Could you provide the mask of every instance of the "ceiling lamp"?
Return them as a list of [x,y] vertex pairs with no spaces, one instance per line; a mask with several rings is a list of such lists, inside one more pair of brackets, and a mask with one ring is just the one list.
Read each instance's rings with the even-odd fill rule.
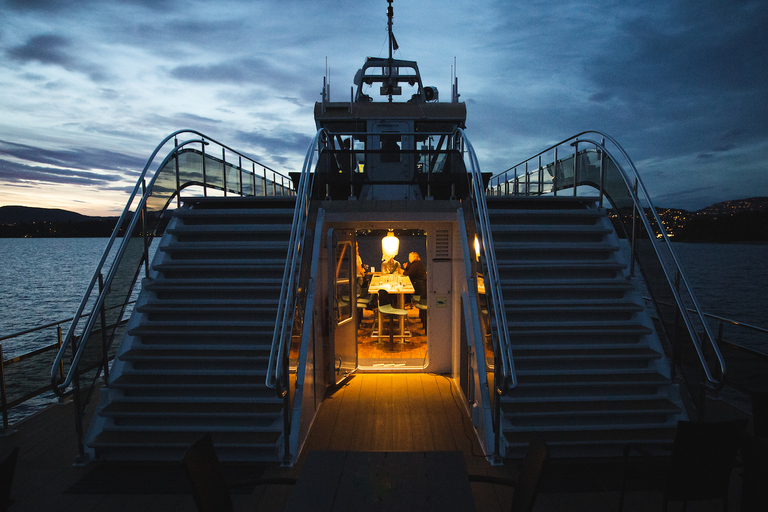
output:
[[384,256],[388,259],[393,258],[398,254],[399,248],[399,240],[391,230],[386,236],[382,238],[382,252]]

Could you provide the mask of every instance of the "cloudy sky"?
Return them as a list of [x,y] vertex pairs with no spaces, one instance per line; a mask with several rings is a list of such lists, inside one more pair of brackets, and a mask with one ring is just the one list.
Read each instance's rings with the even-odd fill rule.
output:
[[[331,76],[332,100],[347,100],[354,73],[368,56],[386,56],[386,1],[222,0],[0,0],[0,205],[54,206],[92,215],[120,213],[138,173],[153,149],[166,135],[180,128],[197,129],[279,171],[298,171],[314,128],[313,103],[319,99],[327,61]],[[426,84],[437,86],[443,99],[449,98],[451,67],[456,58],[461,97],[468,109],[467,129],[484,171],[499,172],[557,141],[586,129],[605,131],[618,140],[632,157],[657,206],[698,209],[716,202],[768,194],[768,12],[764,0],[520,1],[439,0],[395,1],[394,30],[401,48],[396,57],[418,61]]]

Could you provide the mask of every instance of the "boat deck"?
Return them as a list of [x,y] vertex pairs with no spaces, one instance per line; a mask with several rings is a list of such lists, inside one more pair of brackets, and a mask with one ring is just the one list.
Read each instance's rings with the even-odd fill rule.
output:
[[[265,476],[299,476],[306,454],[311,450],[372,451],[462,451],[468,473],[513,477],[517,466],[511,462],[502,467],[492,467],[486,461],[450,379],[444,376],[429,374],[358,374],[324,401],[308,441],[304,454],[293,468],[282,468],[273,463],[258,469]],[[47,510],[68,511],[195,511],[193,500],[186,492],[180,465],[170,465],[161,469],[170,481],[159,490],[157,482],[150,485],[147,479],[157,468],[132,473],[130,477],[94,463],[83,466],[73,466],[77,448],[71,403],[50,407],[14,426],[15,433],[1,438],[0,457],[18,445],[20,452],[12,493],[15,503],[10,510],[29,511]],[[620,466],[615,460],[583,460],[551,461],[534,511],[613,511],[617,509]],[[247,493],[234,495],[235,510],[282,510],[292,486],[270,485],[251,488]],[[472,489],[477,511],[501,511],[510,509],[512,490],[501,486],[473,482]],[[661,493],[642,489],[627,493],[626,511],[661,510]],[[732,478],[730,510],[739,510],[740,478],[736,469]],[[721,510],[718,501],[689,503],[689,511]],[[681,510],[681,503],[673,503],[669,510]]]

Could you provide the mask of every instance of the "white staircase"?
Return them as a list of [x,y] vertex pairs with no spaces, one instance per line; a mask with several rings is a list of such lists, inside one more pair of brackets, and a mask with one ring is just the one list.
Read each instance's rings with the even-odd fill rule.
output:
[[160,244],[118,352],[85,443],[100,460],[178,460],[190,444],[206,432],[211,432],[221,460],[278,460],[283,427],[282,401],[264,384],[293,213],[294,200],[274,198],[246,199],[205,199],[175,211]]
[[677,421],[687,417],[676,384],[671,383],[669,366],[641,296],[628,277],[628,262],[620,251],[619,242],[605,211],[589,200],[551,197],[487,200],[519,386],[502,399],[504,437],[507,444],[506,457],[516,457],[522,454],[532,432],[538,432],[549,443],[554,457],[619,455],[625,443],[671,440]]

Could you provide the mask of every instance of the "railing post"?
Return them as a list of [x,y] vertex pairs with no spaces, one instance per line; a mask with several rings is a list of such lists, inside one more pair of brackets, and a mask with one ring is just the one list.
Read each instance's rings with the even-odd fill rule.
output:
[[515,166],[514,171],[514,180],[513,195],[515,196],[519,195],[519,182],[517,173],[517,169]]
[[266,168],[263,168],[263,194],[266,198],[267,194],[267,172]]
[[[85,461],[83,429],[81,409],[81,404],[79,374],[75,368],[72,384],[73,383],[73,407],[75,415],[75,423],[78,445],[78,455],[76,459],[76,463],[82,463]],[[72,353],[73,361],[76,354],[79,340],[79,336],[72,336]]]
[[[58,349],[57,352],[61,350],[62,344],[62,331],[60,323],[57,327],[57,345]],[[64,372],[64,363],[62,358],[59,364],[59,369],[60,379],[62,383],[65,377]],[[60,403],[63,402],[63,396],[58,396],[58,400]]]
[[240,189],[240,197],[243,197],[243,157],[239,156],[237,160],[237,176],[238,182]]
[[5,377],[4,366],[4,360],[2,344],[0,344],[0,400],[2,407],[3,433],[7,431],[9,427],[7,400]]
[[526,161],[525,164],[525,191],[524,195],[527,196],[531,195],[530,190],[530,177],[528,169],[528,161]]
[[541,155],[539,155],[538,158],[538,191],[537,189],[538,194],[536,195],[542,195],[543,181],[543,171],[541,163]]
[[222,180],[224,192],[224,197],[227,197],[228,191],[227,181],[226,162],[226,152],[225,148],[222,148]]
[[[680,310],[678,306],[673,304],[675,311],[672,329],[672,362],[671,381],[674,381],[676,377],[676,370],[678,363],[678,351],[677,332],[680,319]],[[675,277],[675,289],[679,291],[680,276],[678,271]]]
[[574,146],[574,151],[573,174],[573,196],[576,197],[577,195],[577,183],[578,161],[578,139],[576,139],[573,144]]
[[[632,227],[631,242],[630,277],[634,277],[635,260],[636,252],[636,246],[637,218],[638,212],[636,203],[633,199]],[[635,199],[637,196],[638,181],[636,177],[634,184],[634,193]]]
[[[176,188],[177,200],[177,208],[181,208],[180,187],[180,173],[178,155],[178,151],[176,151],[174,155],[175,167]],[[174,147],[177,148],[178,146],[178,142],[177,138],[174,138]]]
[[[109,383],[109,375],[107,343],[107,326],[105,308],[103,301],[100,310],[101,330],[102,352],[102,365],[103,367],[105,384]],[[98,281],[99,287],[99,295],[101,295],[104,291],[103,273],[99,273]]]
[[556,146],[554,149],[554,157],[553,164],[554,168],[553,177],[553,196],[557,196],[558,170],[558,149]]
[[144,248],[143,247],[144,257],[145,277],[149,278],[149,269],[148,254],[149,244],[147,236],[147,208],[146,185],[146,180],[142,179],[142,191],[143,205],[141,213],[141,226]]
[[604,151],[605,143],[605,138],[601,138],[601,148],[599,149],[600,153],[600,184],[599,207],[602,208],[603,206],[604,191],[605,165],[605,149]]
[[251,184],[251,189],[253,197],[254,196],[256,195],[255,186],[255,173],[256,175],[255,168],[255,162],[252,162]]
[[207,187],[206,164],[206,154],[205,147],[206,143],[205,143],[204,139],[200,139],[203,141],[201,147],[202,145],[202,169],[203,187],[203,191],[204,197],[207,197]]

